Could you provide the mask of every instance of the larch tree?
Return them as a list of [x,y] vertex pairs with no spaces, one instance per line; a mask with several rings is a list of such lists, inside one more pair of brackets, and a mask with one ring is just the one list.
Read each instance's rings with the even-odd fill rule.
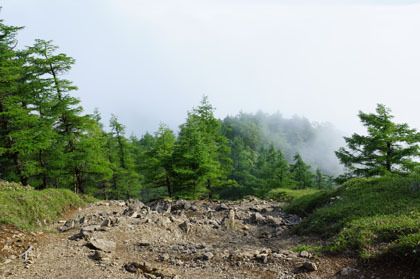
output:
[[290,169],[293,179],[295,180],[296,186],[299,189],[311,188],[313,185],[313,174],[309,171],[311,167],[304,162],[301,156],[298,153],[293,157],[294,163],[290,165]]
[[214,109],[208,101],[207,97],[203,97],[199,107],[192,110],[188,115],[186,122],[180,126],[180,130],[174,151],[174,171],[178,179],[177,187],[181,189],[178,190],[194,197],[206,195],[211,198],[216,188],[220,187],[220,181],[226,178],[230,171],[231,163],[229,156],[230,150],[227,144],[227,140],[221,133],[221,122],[214,117]]
[[336,151],[336,155],[340,161],[347,169],[347,177],[360,177],[380,176],[392,173],[408,173],[417,170],[420,165],[417,159],[420,154],[419,141],[420,143],[420,134],[415,129],[411,129],[406,123],[400,124],[394,123],[392,120],[391,110],[382,104],[377,104],[376,113],[367,113],[359,112],[359,118],[362,123],[367,129],[367,135],[362,135],[355,133],[350,137],[344,137],[347,147],[343,147]]
[[146,156],[147,172],[145,179],[147,184],[151,187],[166,187],[168,196],[173,197],[173,157],[174,147],[176,139],[175,135],[172,130],[165,125],[161,123],[158,130],[155,134],[154,146],[146,152]]
[[118,199],[123,197],[128,198],[139,195],[141,186],[140,180],[140,176],[136,171],[135,161],[133,157],[133,145],[125,136],[125,126],[120,123],[115,115],[112,115],[110,122],[111,133],[109,134],[108,143],[109,161],[111,162],[113,171],[112,180],[114,196]]

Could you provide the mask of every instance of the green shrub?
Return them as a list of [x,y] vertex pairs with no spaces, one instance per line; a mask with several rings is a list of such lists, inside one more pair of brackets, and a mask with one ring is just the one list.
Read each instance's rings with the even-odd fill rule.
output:
[[331,193],[334,191],[320,190],[300,197],[298,197],[285,207],[285,212],[292,214],[296,214],[302,217],[308,216],[310,214],[317,208],[322,206],[326,204],[333,196]]
[[312,189],[296,190],[280,188],[275,188],[267,193],[265,197],[265,199],[271,199],[275,200],[279,202],[290,202],[298,198],[304,197],[305,196],[314,194],[320,192],[319,190]]

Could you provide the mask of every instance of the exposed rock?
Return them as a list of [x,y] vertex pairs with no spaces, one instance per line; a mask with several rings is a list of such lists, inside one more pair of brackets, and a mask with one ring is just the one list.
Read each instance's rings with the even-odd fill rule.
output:
[[89,226],[83,227],[81,230],[82,232],[87,233],[92,233],[100,228],[100,226],[98,225],[91,225]]
[[282,218],[277,218],[272,216],[268,216],[264,219],[266,219],[266,223],[270,224],[274,226],[280,226],[283,222]]
[[216,211],[227,210],[230,208],[224,203],[220,203],[215,209]]
[[360,272],[359,270],[354,268],[348,267],[346,268],[344,268],[338,273],[343,276],[348,276],[354,273]]
[[312,262],[306,262],[303,264],[303,268],[307,269],[306,270],[311,272],[314,271],[318,270],[318,268],[316,264]]
[[91,257],[93,260],[105,262],[109,262],[110,260],[109,256],[107,255],[109,254],[103,253],[105,252],[99,250],[95,250],[94,254]]
[[209,252],[207,252],[203,254],[203,260],[207,260],[205,261],[209,260],[214,257],[213,253]]
[[256,255],[256,259],[257,259],[261,262],[265,264],[268,262],[268,254],[262,253],[264,254],[260,254]]
[[171,225],[171,220],[167,217],[163,216],[159,218],[158,218],[156,222],[155,223],[159,226],[163,227],[167,227],[170,223]]
[[254,223],[258,224],[264,222],[265,219],[260,213],[256,212],[252,214],[251,218],[251,222]]
[[65,232],[70,230],[74,228],[75,228],[75,224],[76,224],[75,220],[71,219],[72,220],[67,220],[63,226],[58,230],[61,232]]
[[159,260],[162,261],[168,261],[170,257],[169,254],[165,253],[164,254],[160,254],[159,256]]
[[290,226],[296,225],[300,224],[302,220],[299,216],[295,215],[291,215],[287,216],[286,220],[285,225]]
[[132,211],[134,212],[128,213],[126,214],[130,216],[129,217],[133,218],[137,218],[139,215],[137,211]]
[[107,218],[109,219],[104,220],[101,225],[101,227],[109,227],[113,224],[113,220],[111,218]]
[[124,265],[125,270],[131,273],[137,273],[140,269],[140,264],[136,262],[132,262]]
[[190,232],[191,228],[191,226],[189,222],[187,221],[184,222],[179,225],[179,227],[184,233],[188,234]]
[[143,209],[147,209],[149,207],[146,207],[143,203],[136,199],[132,200],[128,200],[127,202],[128,208],[124,210],[123,215],[127,215],[133,218],[137,218],[139,215],[139,211],[140,213]]
[[172,206],[172,207],[171,211],[186,210],[187,210],[191,208],[191,203],[188,201],[180,199],[181,200],[177,200]]
[[190,202],[186,201],[184,203],[184,208],[182,209],[187,210],[189,210],[191,207],[192,206]]
[[232,230],[235,229],[236,226],[235,221],[235,214],[234,210],[230,210],[228,214],[227,218],[225,218],[225,220],[224,224],[228,230]]
[[112,241],[109,241],[101,239],[95,238],[91,238],[89,242],[89,244],[95,248],[95,249],[102,250],[102,251],[109,252],[113,251],[116,247],[116,243]]
[[306,251],[304,250],[300,252],[299,255],[300,257],[309,258],[310,256],[310,254]]
[[84,217],[80,218],[79,223],[82,225],[86,224],[87,220],[86,216],[82,216]]

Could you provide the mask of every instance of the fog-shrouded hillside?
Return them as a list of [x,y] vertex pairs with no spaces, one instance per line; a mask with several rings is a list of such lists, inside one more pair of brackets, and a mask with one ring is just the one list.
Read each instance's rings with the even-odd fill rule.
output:
[[343,169],[334,153],[340,147],[344,145],[343,133],[329,123],[320,123],[312,122],[304,117],[294,116],[291,118],[284,118],[281,113],[269,114],[260,111],[256,113],[241,113],[235,116],[227,116],[223,121],[224,128],[227,130],[226,136],[231,139],[235,137],[241,137],[246,145],[256,150],[262,147],[266,147],[273,144],[276,149],[280,149],[283,153],[288,161],[291,162],[295,154],[299,153],[307,164],[312,165],[312,170],[320,169],[323,173],[335,176],[341,173]]

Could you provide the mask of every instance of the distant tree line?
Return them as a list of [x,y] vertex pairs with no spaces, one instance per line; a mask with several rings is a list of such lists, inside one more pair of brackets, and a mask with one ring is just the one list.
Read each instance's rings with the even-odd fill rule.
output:
[[[332,188],[332,177],[323,174],[319,169],[313,172],[298,153],[288,160],[276,143],[267,141],[261,133],[261,126],[249,115],[241,114],[235,117],[227,117],[222,121],[215,118],[214,109],[205,96],[200,105],[188,112],[187,119],[180,127],[177,135],[163,123],[154,135],[147,133],[140,138],[126,136],[125,129],[116,116],[111,117],[108,130],[102,125],[100,113],[84,114],[79,100],[71,95],[78,88],[63,76],[70,71],[75,60],[65,54],[57,53],[57,48],[50,41],[36,40],[33,45],[22,49],[17,48],[16,35],[21,28],[0,23],[0,179],[15,181],[41,189],[52,187],[62,187],[71,189],[78,193],[89,193],[104,199],[116,199],[134,197],[149,199],[162,196],[196,198],[238,198],[249,194],[263,196],[272,189],[280,187],[301,189],[306,188]],[[313,128],[310,124],[294,135],[294,141],[310,136]]]

